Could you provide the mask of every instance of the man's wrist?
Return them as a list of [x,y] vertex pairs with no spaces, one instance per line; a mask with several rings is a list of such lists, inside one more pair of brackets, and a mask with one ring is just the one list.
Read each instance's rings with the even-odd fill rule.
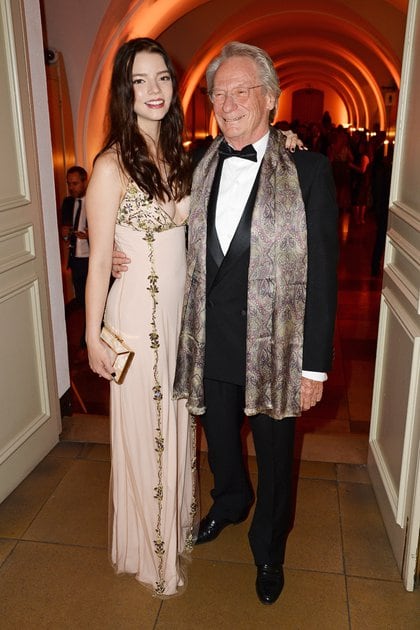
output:
[[302,370],[302,376],[305,378],[316,381],[323,382],[327,380],[328,378],[327,373],[323,372],[312,371]]

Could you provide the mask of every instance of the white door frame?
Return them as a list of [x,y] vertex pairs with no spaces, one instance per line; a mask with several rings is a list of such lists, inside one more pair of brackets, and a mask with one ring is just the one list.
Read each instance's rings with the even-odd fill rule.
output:
[[410,0],[408,9],[391,186],[389,215],[382,290],[368,460],[368,466],[375,492],[395,557],[407,590],[413,590],[415,585],[420,527],[420,317],[420,199],[419,176],[420,148],[418,141],[420,134],[420,83],[420,0]]

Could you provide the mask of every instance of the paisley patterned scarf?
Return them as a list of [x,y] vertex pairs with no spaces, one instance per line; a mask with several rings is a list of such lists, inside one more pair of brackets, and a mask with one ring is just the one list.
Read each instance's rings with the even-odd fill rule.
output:
[[[250,259],[248,277],[247,343],[245,403],[245,414],[250,415],[264,413],[276,419],[300,415],[300,397],[307,266],[307,243],[305,210],[295,166],[284,146],[284,138],[280,132],[271,127],[267,149],[262,163],[260,181],[252,218]],[[187,398],[187,406],[192,414],[199,415],[205,413],[203,386],[203,377],[205,337],[207,208],[212,184],[218,160],[218,147],[221,140],[219,137],[211,146],[195,171],[191,199],[187,272],[182,325],[174,387],[174,398]]]

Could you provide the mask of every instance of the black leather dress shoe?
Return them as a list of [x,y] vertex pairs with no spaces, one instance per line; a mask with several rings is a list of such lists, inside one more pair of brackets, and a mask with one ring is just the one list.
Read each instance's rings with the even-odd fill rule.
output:
[[265,565],[257,565],[256,591],[259,599],[263,604],[273,604],[278,598],[283,590],[284,582],[284,577],[283,568],[281,565],[263,564]]
[[223,529],[227,526],[233,524],[237,524],[243,521],[247,518],[247,511],[240,519],[233,521],[227,519],[217,520],[213,519],[208,515],[201,520],[198,533],[197,539],[195,544],[197,545],[212,541],[217,538]]

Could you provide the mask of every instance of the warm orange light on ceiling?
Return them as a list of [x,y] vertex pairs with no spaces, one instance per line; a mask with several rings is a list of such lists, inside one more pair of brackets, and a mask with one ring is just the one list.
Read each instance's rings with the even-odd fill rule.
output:
[[[380,85],[364,58],[371,59],[399,88],[400,74],[400,63],[389,44],[374,26],[352,10],[351,3],[337,3],[330,0],[301,0],[297,9],[294,0],[285,0],[281,3],[270,0],[231,5],[228,18],[224,19],[222,13],[220,27],[209,33],[209,39],[201,42],[184,73],[181,86],[182,101],[185,111],[189,106],[194,92],[202,82],[207,64],[226,42],[233,39],[254,43],[266,49],[275,61],[281,82],[285,88],[292,90],[302,83],[305,71],[312,83],[328,86],[344,104],[352,123],[362,126],[370,126],[373,113],[383,129],[386,125],[386,112]],[[202,5],[209,5],[208,0],[111,0],[99,31],[88,65],[81,97],[77,127],[77,146],[83,148],[84,163],[89,165],[101,142],[112,60],[120,43],[131,37],[142,36],[157,37],[184,15]],[[388,0],[396,6],[404,4],[405,0]]]

